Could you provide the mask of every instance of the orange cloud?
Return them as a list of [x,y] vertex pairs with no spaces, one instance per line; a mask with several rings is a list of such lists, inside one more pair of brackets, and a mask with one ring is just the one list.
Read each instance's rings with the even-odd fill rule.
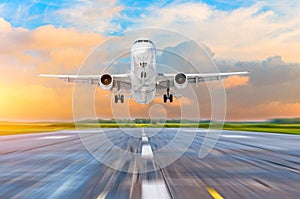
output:
[[[126,99],[124,104],[117,103],[119,104],[114,104],[113,99],[114,93],[111,94],[110,91],[104,91],[100,88],[98,88],[95,94],[95,110],[98,117],[113,118],[146,118],[152,115],[158,118],[161,116],[161,118],[165,117],[165,113],[169,118],[180,117],[181,115],[181,109],[192,105],[192,101],[185,97],[181,97],[180,99],[174,98],[174,103],[163,103],[163,99],[161,96],[155,99],[149,104],[140,104],[136,103],[133,99]],[[152,112],[155,111],[155,114]],[[152,108],[155,107],[155,109]]]
[[60,28],[56,28],[50,25],[40,27],[31,31],[26,29],[18,28],[13,28],[9,23],[0,17],[0,52],[0,66],[0,118],[4,120],[10,120],[21,119],[23,120],[72,119],[72,86],[66,87],[64,82],[56,79],[45,79],[34,77],[38,73],[62,73],[62,71],[73,71],[77,69],[93,47],[103,41],[104,38],[100,35],[92,33],[84,33],[78,32],[74,29]]
[[300,113],[300,103],[285,103],[277,101],[272,101],[274,102],[268,102],[263,104],[246,106],[239,106],[232,104],[227,108],[228,112],[227,113],[227,119],[232,120],[263,120],[271,118],[286,117],[299,117]]
[[72,93],[72,89],[67,89],[47,88],[43,86],[39,85],[26,85],[22,86],[14,86],[10,87],[6,86],[0,86],[0,108],[1,112],[0,115],[0,119],[5,120],[37,120],[62,119],[64,120],[69,119],[72,114],[72,102],[70,97]]
[[30,35],[31,41],[31,48],[36,49],[42,49],[46,50],[59,48],[74,47],[79,48],[88,47],[92,47],[99,43],[103,41],[103,37],[97,34],[93,33],[82,33],[75,30],[76,29],[56,28],[51,25],[47,25],[38,28],[32,31]]
[[242,86],[247,84],[249,80],[249,77],[248,77],[232,76],[224,80],[223,81],[224,87],[227,88],[231,88],[239,86]]
[[54,49],[50,51],[50,59],[59,66],[63,66],[68,69],[73,68],[80,65],[80,63],[82,63],[86,57],[88,53],[86,49],[74,48],[60,48],[58,49]]
[[0,31],[3,35],[3,33],[12,31],[12,27],[10,23],[6,21],[2,18],[0,16]]
[[[104,37],[98,34],[78,32],[74,29],[62,28],[56,28],[50,25],[40,27],[34,30],[30,30],[19,28],[14,28],[6,21],[0,18],[0,96],[0,119],[5,120],[14,120],[18,119],[27,120],[69,120],[73,119],[72,101],[73,93],[73,84],[67,87],[63,81],[55,79],[50,79],[36,78],[34,74],[41,73],[64,73],[75,72],[81,63],[88,54],[92,48],[103,41]],[[181,108],[192,111],[195,107],[194,101],[184,97],[179,100],[175,99],[173,104],[168,103],[164,104],[161,97],[156,99],[149,105],[142,105],[135,103],[132,99],[122,104],[112,104],[112,99],[109,91],[104,91],[100,88],[94,93],[95,97],[94,107],[98,116],[109,118],[127,113],[132,117],[148,117],[150,107],[157,104],[162,105],[153,111],[158,110],[156,114],[167,114],[168,117],[176,117],[181,115]],[[299,116],[300,112],[300,103],[286,103],[279,100],[271,103],[266,102],[262,105],[257,105],[254,103],[244,107],[234,104],[230,104],[228,108],[228,119],[260,119],[269,117],[284,116]],[[225,88],[232,88],[248,84],[249,77],[232,77],[223,81]],[[201,116],[205,115],[209,118],[209,108],[210,106],[209,97],[205,97],[208,92],[200,87],[201,91],[198,103],[201,103]],[[104,60],[106,55],[104,53],[94,61]],[[218,90],[222,82],[212,82]],[[83,94],[82,99],[88,97]],[[83,111],[85,104],[81,104]],[[89,90],[87,86],[82,88]]]

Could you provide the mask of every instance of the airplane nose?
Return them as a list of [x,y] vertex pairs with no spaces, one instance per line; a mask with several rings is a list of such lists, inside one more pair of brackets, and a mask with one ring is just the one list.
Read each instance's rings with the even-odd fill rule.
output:
[[134,53],[137,55],[141,56],[146,55],[150,53],[151,53],[152,49],[151,48],[143,47],[144,48],[140,48],[134,49]]

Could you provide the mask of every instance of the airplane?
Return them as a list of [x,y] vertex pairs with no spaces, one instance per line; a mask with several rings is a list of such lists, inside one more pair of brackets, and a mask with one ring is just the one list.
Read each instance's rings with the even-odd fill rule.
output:
[[[171,104],[173,101],[173,94],[170,93],[170,89],[175,87],[177,89],[184,89],[189,84],[198,84],[202,82],[225,79],[231,76],[248,76],[250,71],[219,73],[200,73],[186,74],[182,72],[179,72],[175,74],[156,73],[156,49],[154,43],[147,38],[138,38],[133,43],[131,47],[130,60],[130,73],[124,74],[112,74],[106,73],[98,75],[64,75],[38,74],[37,76],[63,79],[67,82],[82,82],[90,84],[90,85],[95,84],[103,89],[112,91],[116,88],[117,93],[114,97],[114,102],[117,103],[119,102],[124,103],[124,95],[121,94],[121,90],[126,90],[131,92],[130,98],[133,98],[138,104],[149,104],[156,96],[156,90],[166,89],[166,92],[163,96],[163,102],[167,103],[168,99]],[[174,97],[178,97],[175,94]]]

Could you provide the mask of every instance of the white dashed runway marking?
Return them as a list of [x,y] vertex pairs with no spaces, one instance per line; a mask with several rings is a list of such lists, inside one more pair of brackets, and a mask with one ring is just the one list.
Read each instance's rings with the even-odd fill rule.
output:
[[154,154],[153,156],[153,152],[151,146],[148,144],[143,144],[142,147],[142,157],[145,158],[153,158]]
[[142,140],[142,142],[148,143],[149,141],[148,137],[144,137],[143,135]]
[[46,136],[44,137],[39,137],[35,139],[62,139],[70,137],[71,136]]
[[142,184],[142,199],[170,199],[170,196],[167,189],[166,184],[162,181],[143,181]]

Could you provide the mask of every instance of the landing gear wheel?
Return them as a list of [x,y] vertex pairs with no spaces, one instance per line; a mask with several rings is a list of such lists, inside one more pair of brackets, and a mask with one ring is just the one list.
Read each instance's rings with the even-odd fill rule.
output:
[[167,97],[166,93],[165,95],[164,93],[163,98],[164,103],[166,103],[168,98]]
[[174,95],[170,94],[169,99],[170,103],[174,102],[173,101],[173,96]]
[[173,95],[169,93],[169,88],[167,88],[167,94],[164,94],[163,96],[163,100],[165,104],[169,98],[170,103],[174,102],[173,101]]
[[116,97],[113,99],[115,99],[115,103],[118,103],[119,99],[121,103],[124,103],[124,95],[121,95],[119,94],[114,96]]

